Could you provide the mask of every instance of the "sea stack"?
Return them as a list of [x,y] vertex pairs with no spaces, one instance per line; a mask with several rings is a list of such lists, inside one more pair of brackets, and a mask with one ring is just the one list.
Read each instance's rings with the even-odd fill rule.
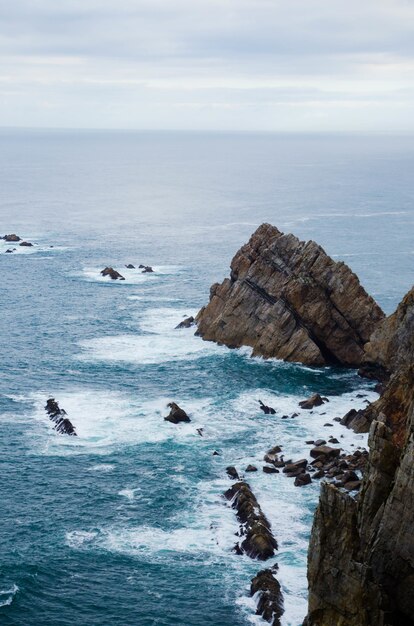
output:
[[360,495],[355,499],[332,484],[323,484],[311,536],[308,559],[309,609],[304,626],[412,626],[414,622],[414,543],[412,539],[412,528],[414,516],[414,288],[412,288],[394,313],[380,324],[366,348],[366,361],[388,372],[391,377],[381,398],[368,407],[371,420],[369,440],[369,455]]
[[198,334],[204,339],[224,344],[230,347],[252,346],[254,356],[272,357],[312,365],[341,364],[353,367],[361,366],[364,356],[364,345],[384,316],[381,309],[362,287],[357,277],[345,263],[333,261],[319,245],[312,241],[305,242],[290,234],[284,234],[271,224],[262,224],[232,260],[230,277],[211,287],[209,303],[197,314]]

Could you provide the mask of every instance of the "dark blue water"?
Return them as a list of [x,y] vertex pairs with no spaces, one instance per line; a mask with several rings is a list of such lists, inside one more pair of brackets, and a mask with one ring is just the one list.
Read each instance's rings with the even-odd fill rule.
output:
[[[260,466],[265,450],[279,442],[287,455],[304,456],[305,439],[326,435],[323,424],[362,401],[355,396],[363,388],[374,398],[374,393],[351,370],[320,370],[249,358],[247,351],[231,351],[195,338],[192,330],[173,331],[184,315],[195,313],[208,299],[209,285],[227,275],[230,258],[261,222],[267,221],[302,238],[315,238],[330,254],[347,262],[386,311],[390,313],[413,282],[414,149],[409,139],[259,135],[2,131],[0,135],[0,232],[15,232],[38,245],[5,255],[11,244],[0,244],[1,336],[0,417],[1,421],[0,622],[7,625],[160,626],[239,626],[261,622],[248,595],[249,582],[261,565],[231,553],[238,521],[220,496],[229,484],[224,469],[229,463],[243,470],[249,462]],[[248,477],[279,541],[280,578],[285,594],[285,626],[299,626],[306,611],[306,548],[319,486],[299,490],[284,476],[257,473]],[[53,394],[68,413],[80,436],[73,438],[56,435],[42,408],[48,396]],[[331,403],[312,415],[302,413],[294,420],[277,419],[298,409],[297,402],[316,390],[330,397]],[[172,399],[192,414],[191,424],[175,426],[162,421]],[[364,444],[366,438],[349,433],[335,423],[331,431],[347,447]],[[123,283],[106,282],[98,271],[110,263],[127,277]],[[258,413],[258,397],[278,408],[277,418]],[[125,263],[154,265],[154,275],[125,269]]]

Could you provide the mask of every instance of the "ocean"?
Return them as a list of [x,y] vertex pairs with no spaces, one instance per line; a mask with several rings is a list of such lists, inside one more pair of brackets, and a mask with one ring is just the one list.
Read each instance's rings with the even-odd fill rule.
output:
[[[325,422],[346,451],[366,444],[367,435],[356,435],[332,420],[376,397],[372,384],[346,368],[313,368],[250,357],[249,349],[231,350],[194,337],[194,328],[175,330],[177,324],[208,301],[210,285],[227,277],[232,256],[262,221],[305,239],[315,239],[334,258],[348,263],[367,290],[389,314],[414,282],[414,145],[410,137],[88,131],[1,130],[0,135],[0,235],[16,233],[36,245],[27,248],[0,241],[1,319],[0,421],[1,425],[0,624],[11,626],[241,626],[264,624],[249,593],[250,580],[259,570],[277,562],[285,603],[284,626],[300,626],[307,610],[306,561],[307,545],[319,489],[317,482],[300,489],[282,474],[263,474],[263,454],[279,443],[286,457],[301,458],[310,450],[304,441],[328,435]],[[221,495],[231,484],[224,468],[232,464],[242,473],[250,462],[260,469],[246,476],[280,544],[277,556],[264,564],[233,553],[239,522]],[[67,412],[79,437],[58,435],[43,408],[51,395]],[[174,425],[164,421],[169,401],[176,401],[191,416],[191,423]],[[311,413],[299,410],[298,402],[317,391],[331,400]],[[99,271],[110,264],[126,277],[123,282],[102,278]],[[124,268],[128,263],[154,266],[152,275]],[[258,398],[276,408],[276,415],[265,415],[259,410]],[[280,418],[297,411],[296,419]]]

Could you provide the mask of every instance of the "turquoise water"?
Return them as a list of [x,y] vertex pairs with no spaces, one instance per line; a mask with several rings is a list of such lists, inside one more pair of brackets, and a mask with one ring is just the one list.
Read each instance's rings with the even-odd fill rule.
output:
[[[386,311],[390,313],[413,282],[413,148],[409,139],[256,135],[2,131],[0,135],[0,232],[16,232],[38,245],[4,255],[10,244],[0,243],[2,364],[0,382],[1,463],[0,570],[0,621],[6,625],[161,626],[239,626],[262,623],[248,594],[250,579],[262,565],[231,552],[239,524],[220,494],[231,484],[224,470],[230,463],[242,471],[250,462],[261,468],[264,451],[278,442],[287,456],[302,457],[309,448],[303,441],[327,434],[326,421],[336,424],[328,432],[341,439],[344,450],[365,443],[365,437],[347,432],[331,419],[364,402],[359,393],[375,398],[370,386],[351,371],[331,368],[324,370],[249,358],[248,350],[232,351],[194,337],[193,329],[173,330],[184,315],[194,314],[207,300],[210,285],[228,274],[229,259],[260,223],[267,221],[302,238],[315,238],[330,254],[347,262]],[[306,548],[319,486],[297,489],[285,476],[258,473],[247,475],[281,545],[277,557],[285,600],[284,626],[299,626],[306,612]],[[78,431],[77,439],[57,435],[42,409],[49,394],[57,398]],[[301,410],[297,419],[279,419],[298,410],[297,402],[317,390],[331,400],[312,414]],[[175,426],[162,420],[172,399],[189,412],[192,423]],[[106,282],[98,271],[110,263],[127,277],[123,283]],[[266,416],[258,410],[258,397],[277,408],[277,416]],[[123,268],[126,263],[154,265],[154,275]]]

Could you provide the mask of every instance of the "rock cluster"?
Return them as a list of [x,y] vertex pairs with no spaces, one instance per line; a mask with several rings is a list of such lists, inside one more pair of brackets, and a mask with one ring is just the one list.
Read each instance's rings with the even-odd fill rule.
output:
[[414,543],[412,539],[412,527],[414,516],[414,287],[405,297],[395,313],[380,324],[366,348],[366,361],[375,369],[388,372],[390,379],[381,398],[367,408],[371,424],[369,438],[369,453],[360,494],[356,500],[333,485],[323,484],[311,536],[308,559],[309,609],[305,622],[307,626],[412,626],[414,622]]
[[1,238],[7,242],[17,242],[21,241],[21,238],[17,235],[13,233],[14,234],[11,234],[5,235]]
[[261,615],[264,620],[270,622],[271,626],[280,626],[280,619],[284,612],[284,608],[283,597],[280,584],[274,575],[278,570],[278,566],[259,571],[257,575],[252,579],[250,593],[257,598],[257,609],[256,614]]
[[73,425],[70,420],[66,416],[67,414],[65,410],[60,408],[58,402],[53,398],[49,398],[46,403],[45,409],[50,419],[55,423],[54,427],[57,432],[61,434],[66,434],[72,436],[78,436]]
[[277,548],[277,543],[271,532],[271,527],[269,522],[263,513],[256,498],[247,482],[241,481],[232,485],[232,487],[225,492],[225,498],[230,501],[233,508],[235,508],[238,519],[241,523],[239,533],[243,540],[235,545],[235,551],[241,554],[245,553],[253,559],[266,560],[274,555]]
[[263,223],[252,236],[249,242],[240,249],[232,260],[230,277],[211,287],[210,301],[197,315],[198,334],[204,339],[218,342],[232,347],[251,346],[254,354],[314,365],[341,364],[358,367],[362,362],[364,354],[363,347],[384,315],[380,308],[364,290],[355,274],[342,262],[335,262],[313,241],[303,242],[291,234],[285,235],[273,226]]

